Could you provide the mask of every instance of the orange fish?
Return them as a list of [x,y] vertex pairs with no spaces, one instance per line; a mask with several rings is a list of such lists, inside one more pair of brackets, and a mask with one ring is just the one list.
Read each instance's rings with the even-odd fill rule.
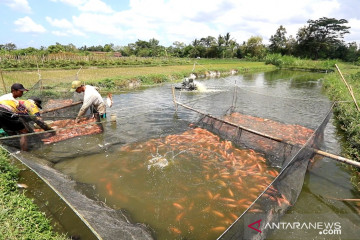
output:
[[175,219],[176,221],[180,221],[183,217],[185,213],[186,212],[181,212],[183,213],[178,214]]
[[171,231],[172,232],[176,234],[181,234],[181,230],[180,230],[177,228],[173,227],[169,227],[169,228]]
[[224,204],[229,207],[234,208],[239,207],[237,205],[233,204]]
[[235,202],[235,200],[231,198],[220,198],[223,200],[229,202]]
[[235,220],[237,220],[238,217],[236,217],[238,216],[232,213],[229,213],[230,216]]
[[219,193],[215,195],[214,195],[213,199],[215,200],[216,199],[220,196],[220,193]]
[[220,227],[215,227],[210,229],[210,231],[217,232],[222,232],[226,230],[226,227],[218,226]]
[[112,196],[113,194],[112,185],[109,181],[106,185],[106,188],[109,195]]
[[220,217],[224,217],[226,216],[222,213],[218,211],[214,210],[212,212],[216,215]]
[[234,197],[234,194],[230,188],[228,190],[230,196],[233,197]]
[[183,206],[177,203],[173,203],[173,206],[180,210],[183,210],[185,208]]
[[207,194],[210,199],[213,199],[213,194],[209,191],[207,191]]
[[219,179],[219,180],[216,181],[222,186],[225,187],[227,187],[227,184],[223,181]]

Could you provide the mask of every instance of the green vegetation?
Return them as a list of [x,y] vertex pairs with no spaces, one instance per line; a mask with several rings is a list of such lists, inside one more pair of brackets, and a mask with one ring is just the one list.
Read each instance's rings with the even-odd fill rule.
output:
[[77,48],[73,44],[63,45],[59,43],[38,49],[31,47],[24,49],[17,49],[16,45],[12,43],[0,44],[0,68],[4,70],[17,69],[44,69],[51,68],[72,69],[91,66],[96,67],[143,66],[174,65],[188,64],[188,58],[244,59],[254,61],[263,61],[268,54],[280,54],[316,60],[321,59],[339,59],[343,61],[360,64],[360,50],[356,42],[348,43],[343,42],[344,35],[350,33],[347,20],[323,17],[317,20],[308,20],[306,25],[298,30],[295,38],[291,36],[287,37],[285,28],[281,24],[275,34],[270,37],[270,42],[268,46],[262,43],[263,39],[259,36],[253,36],[240,44],[228,33],[216,37],[208,36],[193,40],[191,44],[175,41],[172,46],[166,47],[159,45],[159,41],[153,38],[148,41],[139,40],[126,46],[116,46],[112,43],[98,46],[84,46]]
[[282,56],[281,54],[270,54],[265,57],[265,63],[268,64],[272,64],[280,68],[286,68],[294,70],[298,70],[321,71],[326,71],[326,72],[335,70],[334,69],[334,67],[337,61],[335,60],[318,60],[320,61],[308,60],[299,58],[291,56],[285,56],[287,55]]
[[[342,148],[343,150],[343,155],[349,158],[360,162],[360,113],[357,109],[354,102],[349,93],[348,89],[342,81],[338,73],[334,72],[325,76],[324,86],[325,90],[332,100],[337,101],[341,101],[335,106],[334,113],[340,131],[344,139]],[[348,64],[338,64],[339,67],[344,77],[353,90],[356,99],[360,99],[360,69],[356,66]],[[352,180],[352,182],[360,191],[360,174],[359,169],[351,167],[354,173]]]
[[[68,92],[71,84],[76,78],[88,84],[99,86],[102,91],[126,89],[130,86],[137,87],[144,85],[148,85],[157,84],[165,82],[174,82],[179,80],[193,72],[199,75],[205,76],[206,72],[211,71],[220,71],[223,76],[230,73],[231,70],[237,70],[238,72],[266,70],[276,69],[273,65],[267,65],[262,62],[250,62],[233,59],[193,59],[185,65],[158,66],[138,67],[140,66],[130,67],[102,68],[83,68],[79,71],[78,69],[60,70],[41,70],[41,85],[43,89],[42,95],[46,94],[48,96],[52,94],[55,96],[63,92]],[[40,87],[38,71],[3,71],[3,77],[7,91],[13,83],[20,82],[29,89],[36,84],[38,89]],[[0,92],[4,92],[4,88],[0,86]]]
[[0,225],[0,235],[1,239],[13,240],[22,239],[29,239],[33,240],[42,239],[54,239],[61,240],[68,239],[65,237],[53,232],[50,222],[43,213],[41,213],[36,205],[22,193],[19,192],[16,185],[17,183],[19,170],[10,163],[8,154],[2,149],[0,149]]

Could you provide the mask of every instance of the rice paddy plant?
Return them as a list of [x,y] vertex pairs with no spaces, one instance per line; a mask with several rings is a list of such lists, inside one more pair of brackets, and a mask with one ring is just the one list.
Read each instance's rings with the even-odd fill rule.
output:
[[[79,80],[87,84],[103,85],[111,88],[116,87],[126,87],[127,83],[139,79],[142,83],[149,84],[154,84],[163,82],[176,81],[180,80],[184,77],[188,76],[192,71],[200,75],[204,75],[206,71],[213,70],[220,70],[228,73],[232,69],[238,69],[240,72],[243,69],[251,69],[258,70],[273,69],[273,66],[258,62],[257,63],[232,60],[208,60],[201,63],[194,61],[185,65],[155,66],[136,66],[101,68],[94,66],[85,68],[67,69],[44,69],[28,71],[2,71],[2,73],[5,85],[0,86],[0,92],[4,93],[5,91],[9,92],[11,84],[18,82],[22,83],[25,87],[30,88],[37,84],[40,78],[44,87],[50,89],[54,89],[61,84],[65,84],[70,87],[72,81]],[[139,61],[138,57],[130,60],[133,61]],[[115,86],[110,81],[105,79],[111,79]],[[165,75],[163,76],[156,76],[158,75]],[[149,75],[151,76],[145,77],[143,77]]]

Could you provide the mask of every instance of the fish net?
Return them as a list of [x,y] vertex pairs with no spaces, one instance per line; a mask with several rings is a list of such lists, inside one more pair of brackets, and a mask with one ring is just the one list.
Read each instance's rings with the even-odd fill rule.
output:
[[[14,115],[12,120],[21,122],[29,132],[25,134],[16,133],[8,134],[4,133],[0,138],[1,145],[12,154],[12,155],[38,175],[72,210],[83,223],[89,228],[93,235],[88,235],[96,239],[152,239],[151,232],[145,224],[138,223],[134,223],[131,219],[130,215],[124,210],[114,210],[95,198],[88,197],[87,193],[78,189],[83,189],[85,184],[74,180],[54,169],[52,164],[81,156],[90,155],[104,151],[104,139],[98,136],[104,133],[103,124],[106,120],[100,119],[99,114],[93,113],[91,108],[79,122],[74,122],[82,103],[78,101],[78,95],[76,98],[66,99],[50,99],[43,101],[41,114],[41,118],[45,124],[54,130],[42,130],[35,119],[28,116]],[[107,143],[118,144],[119,142],[118,138],[114,138]],[[26,151],[18,151],[23,150],[21,142],[26,141]]]
[[[255,157],[255,162],[225,148],[225,155],[230,156],[226,169],[237,177],[231,184],[235,187],[241,185],[248,193],[247,197],[234,194],[230,212],[236,213],[236,219],[217,239],[264,239],[268,237],[271,231],[267,224],[280,222],[280,218],[290,207],[294,205],[301,191],[308,164],[314,155],[314,150],[321,146],[323,139],[324,129],[331,116],[332,108],[328,103],[315,101],[319,104],[323,104],[325,110],[322,115],[316,116],[319,126],[314,122],[310,127],[304,118],[310,112],[299,112],[299,119],[279,119],[279,115],[271,112],[253,112],[247,112],[246,104],[268,104],[272,111],[282,108],[282,112],[294,104],[298,106],[303,104],[305,109],[309,109],[309,101],[287,98],[284,105],[284,99],[277,99],[262,93],[255,93],[250,95],[254,99],[241,99],[241,92],[249,91],[236,87],[232,97],[228,91],[227,103],[229,107],[225,113],[214,107],[205,109],[195,108],[202,105],[198,102],[187,104],[177,103],[186,109],[197,113],[199,119],[195,125],[211,132],[223,139],[232,143],[241,149],[250,149],[263,157]],[[243,184],[243,178],[252,179],[247,186]],[[237,171],[242,168],[247,165],[246,172],[242,174]],[[223,101],[224,97],[218,100],[215,95],[212,102]],[[241,205],[246,208],[241,214]],[[272,174],[273,178],[267,178]]]
[[23,97],[27,97],[34,96],[40,97],[44,101],[51,99],[67,99],[78,98],[74,93],[75,92],[70,91],[71,83],[80,79],[77,73],[76,75],[73,75],[61,78],[52,78],[54,79],[46,78],[40,78],[34,85],[30,87],[26,86],[29,91],[24,93]]
[[[279,219],[286,209],[295,203],[300,192],[307,164],[314,153],[311,149],[321,144],[322,131],[329,117],[330,104],[312,99],[282,99],[237,87],[233,90],[213,92],[204,97],[199,97],[190,92],[178,97],[178,102],[184,103],[185,109],[179,105],[175,115],[170,101],[168,90],[158,96],[159,102],[152,105],[133,94],[127,94],[124,103],[138,103],[118,112],[117,123],[121,130],[115,128],[112,123],[91,119],[91,112],[87,113],[88,118],[76,125],[73,121],[81,105],[73,98],[49,99],[45,102],[42,117],[52,126],[58,126],[57,135],[42,137],[33,142],[40,143],[29,152],[14,155],[33,170],[56,191],[99,238],[104,239],[162,239],[230,239],[265,238],[268,231],[254,225],[262,234],[246,226],[261,219],[261,226],[267,221]],[[85,172],[93,167],[97,173],[88,172],[92,182],[88,184],[60,172],[52,167],[69,164],[73,158],[77,160],[76,167],[67,170],[70,175],[72,170],[80,169]],[[311,112],[314,104],[322,106],[323,112]],[[252,215],[265,214],[261,218],[247,221]],[[34,136],[45,134],[34,128]],[[249,229],[256,232],[252,235],[246,235]],[[13,145],[8,144],[12,152],[16,152]],[[1,138],[3,144],[11,138]],[[90,190],[83,192],[85,184]],[[19,144],[21,137],[14,136]],[[105,197],[96,196],[101,192]],[[289,111],[294,118],[289,119]],[[152,222],[149,226],[142,223]],[[106,127],[101,130],[100,124]],[[85,156],[92,156],[91,160]]]

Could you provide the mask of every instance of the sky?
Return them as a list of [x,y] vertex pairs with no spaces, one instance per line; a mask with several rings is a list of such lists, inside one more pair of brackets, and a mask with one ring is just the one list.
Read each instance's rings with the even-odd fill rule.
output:
[[356,42],[360,45],[360,2],[355,0],[217,0],[0,0],[0,44],[14,43],[18,49],[30,47],[40,48],[42,46],[46,47],[58,43],[65,45],[73,44],[77,47],[103,45],[112,43],[116,46],[126,46],[139,40],[148,41],[153,38],[159,41],[160,45],[167,47],[172,46],[175,41],[191,44],[193,40],[209,36],[216,37],[230,33],[231,38],[241,43],[253,36],[259,36],[263,38],[263,43],[268,44],[270,36],[275,34],[280,25],[284,26],[287,32],[287,37],[291,35],[295,37],[299,28],[306,26],[308,20],[316,20],[322,17],[341,19],[346,19],[350,28],[350,34],[346,34],[344,40],[348,42]]

